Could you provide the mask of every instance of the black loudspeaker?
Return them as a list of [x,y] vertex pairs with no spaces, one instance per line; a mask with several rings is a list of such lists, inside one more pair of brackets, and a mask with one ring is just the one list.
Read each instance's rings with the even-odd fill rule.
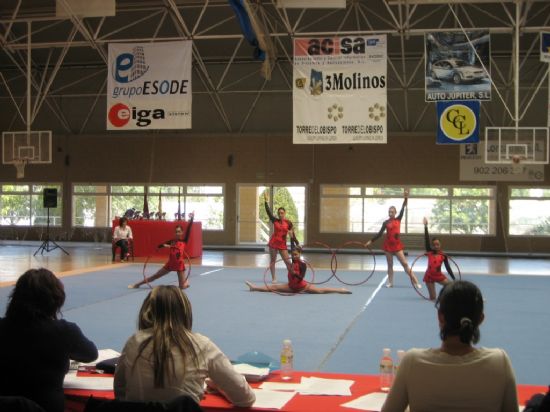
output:
[[43,191],[43,207],[46,208],[57,208],[57,189],[55,188],[44,188]]

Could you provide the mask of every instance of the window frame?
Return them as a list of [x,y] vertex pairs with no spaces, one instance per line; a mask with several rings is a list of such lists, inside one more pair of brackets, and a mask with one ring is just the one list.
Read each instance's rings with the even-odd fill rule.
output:
[[[182,210],[186,210],[187,197],[202,197],[206,198],[211,197],[222,198],[223,208],[223,215],[221,223],[222,228],[208,229],[203,223],[203,230],[211,232],[220,232],[225,230],[226,224],[226,185],[218,183],[160,183],[156,182],[150,183],[110,183],[96,182],[92,183],[88,182],[73,182],[71,186],[71,203],[72,207],[71,216],[71,226],[74,228],[96,228],[111,227],[110,223],[116,218],[112,210],[112,198],[115,196],[145,196],[147,193],[148,199],[157,198],[159,194],[156,190],[151,193],[150,188],[160,188],[161,193],[163,187],[178,187],[182,189],[181,192]],[[108,226],[89,226],[75,224],[76,216],[75,199],[79,196],[105,196],[107,201],[108,216],[107,219]],[[103,192],[77,192],[76,188],[82,186],[105,186],[106,190]],[[193,187],[208,187],[221,188],[220,193],[200,193],[188,191]],[[117,191],[117,187],[141,187],[144,191],[134,192]],[[170,192],[162,193],[162,197],[173,197],[178,195]],[[174,219],[165,219],[171,221]]]
[[[28,219],[28,224],[4,224],[2,221],[4,216],[0,216],[0,227],[26,227],[30,228],[34,227],[41,228],[49,226],[55,228],[59,228],[63,227],[63,217],[64,213],[63,206],[63,184],[60,182],[0,182],[0,196],[26,196],[28,199],[29,207],[27,219]],[[38,197],[38,206],[43,202],[43,188],[57,188],[57,205],[56,210],[60,210],[59,216],[52,216],[50,213],[49,222],[37,224],[32,222],[37,218],[34,211],[42,209],[54,209],[36,206],[37,202],[33,201],[33,197]],[[4,186],[27,186],[27,190],[20,191],[16,190],[4,190]],[[36,187],[42,188],[37,191]]]
[[[324,218],[322,211],[324,198],[335,198],[362,199],[361,214],[362,218],[361,227],[361,231],[354,231],[348,230],[339,232],[323,230],[321,224],[318,231],[323,234],[371,234],[378,231],[365,231],[365,226],[369,223],[365,219],[365,199],[394,199],[398,197],[402,198],[404,189],[409,189],[409,201],[415,199],[449,199],[449,232],[442,232],[431,230],[431,233],[440,235],[490,237],[496,236],[496,223],[497,213],[496,209],[497,197],[497,185],[446,185],[442,186],[436,185],[414,185],[410,186],[390,185],[360,184],[340,184],[322,183],[319,187],[319,207],[318,211],[320,221]],[[489,200],[488,223],[487,233],[458,233],[453,230],[453,200],[474,200],[476,199]],[[360,194],[346,195],[331,194],[323,195],[325,188],[360,188]],[[484,189],[489,190],[489,194],[483,195],[454,195],[455,189]],[[417,235],[421,233],[410,231],[409,212],[409,207],[407,207],[404,214],[401,228],[403,234]],[[447,193],[440,196],[434,195],[420,194],[416,195],[413,193],[414,189],[445,189]],[[367,193],[371,189],[390,192],[391,193]],[[384,221],[381,216],[380,224]],[[394,205],[399,209],[400,205]]]
[[[528,234],[511,234],[511,218],[512,202],[516,200],[539,201],[550,201],[550,186],[542,186],[536,187],[530,186],[512,185],[508,187],[508,212],[507,231],[506,236],[514,238],[527,237],[546,238],[550,237],[550,230],[548,234],[526,233]],[[548,195],[544,195],[540,197],[520,196],[513,196],[513,190],[521,190],[523,189],[532,190],[544,190],[549,191]]]

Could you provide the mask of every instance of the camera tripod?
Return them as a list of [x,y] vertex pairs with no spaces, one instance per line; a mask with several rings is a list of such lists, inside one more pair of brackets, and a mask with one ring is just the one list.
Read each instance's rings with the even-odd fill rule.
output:
[[66,254],[69,255],[69,254],[64,248],[59,245],[53,240],[51,240],[49,235],[50,221],[50,209],[48,206],[47,211],[47,218],[46,235],[44,240],[38,249],[34,252],[33,256],[37,256],[36,255],[39,251],[41,255],[45,252],[49,252],[58,248]]

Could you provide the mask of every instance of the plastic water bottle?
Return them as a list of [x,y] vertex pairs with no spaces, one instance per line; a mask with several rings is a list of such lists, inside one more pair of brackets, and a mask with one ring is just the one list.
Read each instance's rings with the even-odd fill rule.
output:
[[283,346],[281,352],[280,358],[281,378],[283,380],[291,380],[293,373],[293,362],[294,358],[292,345],[291,340],[285,339],[283,342]]
[[391,387],[393,379],[393,363],[391,355],[391,349],[387,348],[384,348],[382,357],[380,360],[380,389],[384,392],[388,392]]
[[400,365],[402,360],[405,355],[405,351],[403,350],[397,350],[397,360],[395,365],[394,366],[394,377],[397,373],[397,371]]

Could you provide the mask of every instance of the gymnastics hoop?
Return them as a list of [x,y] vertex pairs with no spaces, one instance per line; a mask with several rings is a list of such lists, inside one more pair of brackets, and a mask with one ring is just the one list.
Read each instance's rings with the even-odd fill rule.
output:
[[[283,296],[294,296],[298,294],[303,294],[313,283],[306,280],[307,286],[299,291],[293,292],[282,292],[272,289],[267,281],[267,275],[270,270],[270,265],[265,270],[263,280],[264,280],[264,284],[269,291],[269,292],[277,294]],[[307,266],[310,270],[312,281],[314,281],[315,277],[315,271],[310,263],[304,259],[301,259]],[[275,262],[275,265],[280,262],[284,262],[284,259],[280,259]]]
[[[184,249],[183,251],[186,262],[186,267],[185,271],[186,275],[184,279],[184,284],[188,280],[191,274],[191,266],[192,268],[190,256],[188,254]],[[142,272],[144,283],[151,289],[153,288],[152,287],[148,280],[148,276],[146,274],[147,264],[148,266],[149,261],[153,255],[149,255],[146,259],[144,263]],[[158,252],[159,248],[157,248]]]
[[[314,245],[322,246],[323,247],[328,250],[331,254],[331,267],[330,269],[332,273],[326,280],[318,282],[308,282],[314,285],[320,285],[329,282],[335,275],[336,268],[334,268],[333,264],[336,258],[335,256],[335,252],[329,245],[322,242],[315,242]],[[337,263],[336,261],[336,265],[337,267]]]
[[[419,259],[425,256],[428,256],[428,253],[423,253],[425,254],[418,255],[413,262],[410,268],[411,277],[409,275],[410,281],[414,289],[417,293],[419,295],[426,300],[431,301],[431,299],[420,291],[415,284],[412,279],[412,275],[414,275],[413,269],[415,264],[416,264]],[[458,281],[459,280],[461,280],[461,272],[459,267],[455,260],[453,259],[448,255],[444,253],[442,254],[454,265],[457,270]],[[426,289],[427,291],[427,286]]]
[[[359,286],[366,283],[373,275],[375,271],[376,267],[376,258],[374,253],[372,249],[368,248],[373,259],[373,266],[372,271],[368,275],[365,280],[356,283],[346,282],[339,278],[336,273],[337,263],[336,255],[340,249],[350,245],[358,245],[365,249],[365,245],[363,243],[356,241],[347,241],[339,248],[334,252],[333,257],[336,262],[335,269],[333,273],[334,277],[340,282],[348,286]],[[331,269],[332,267],[332,261],[331,263]]]

